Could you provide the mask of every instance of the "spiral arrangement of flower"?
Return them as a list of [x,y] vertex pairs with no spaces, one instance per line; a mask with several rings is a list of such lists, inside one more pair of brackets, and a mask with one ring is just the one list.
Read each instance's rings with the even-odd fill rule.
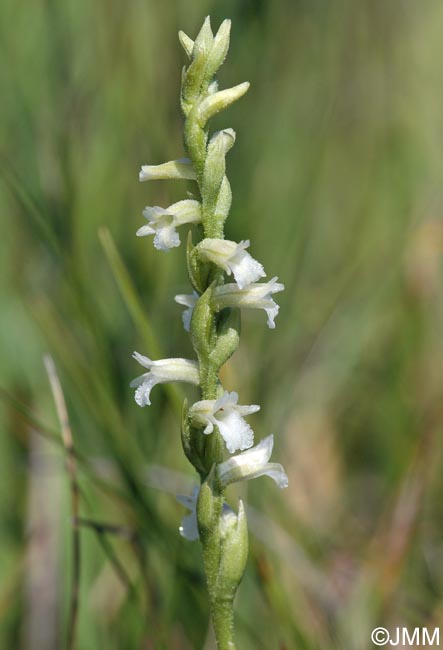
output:
[[[219,90],[215,75],[225,59],[229,48],[230,20],[224,20],[215,36],[207,17],[195,41],[180,31],[179,39],[190,61],[182,73],[181,105],[184,116],[184,142],[188,157],[158,165],[145,165],[140,169],[140,181],[164,179],[187,179],[196,183],[195,195],[166,207],[146,207],[143,213],[148,222],[137,231],[138,236],[153,235],[155,248],[165,252],[181,244],[177,228],[188,224],[196,227],[201,239],[195,246],[189,233],[187,248],[187,267],[193,293],[175,296],[175,301],[184,306],[183,323],[190,335],[197,359],[172,358],[153,361],[135,351],[133,356],[147,371],[132,382],[137,404],[142,407],[150,404],[150,393],[155,384],[178,381],[200,386],[201,399],[189,407],[185,402],[182,427],[182,441],[184,452],[200,477],[200,485],[191,496],[178,496],[179,501],[191,511],[183,520],[180,533],[189,540],[200,539],[202,550],[213,622],[219,650],[234,650],[233,601],[244,572],[248,549],[247,523],[243,505],[240,500],[237,514],[225,503],[225,490],[230,483],[268,475],[281,488],[287,487],[287,476],[281,464],[269,462],[273,446],[273,436],[269,435],[254,447],[254,432],[244,418],[260,409],[258,405],[238,405],[238,393],[225,391],[218,372],[239,346],[240,309],[263,309],[267,315],[268,326],[274,329],[278,308],[272,296],[285,288],[274,278],[268,282],[257,282],[266,275],[262,265],[248,253],[249,241],[236,242],[224,239],[224,224],[231,206],[232,194],[226,171],[226,155],[235,143],[235,133],[230,127],[209,135],[208,120],[244,95],[250,84],[246,82],[229,89]],[[226,282],[226,276],[232,277],[235,282]]]

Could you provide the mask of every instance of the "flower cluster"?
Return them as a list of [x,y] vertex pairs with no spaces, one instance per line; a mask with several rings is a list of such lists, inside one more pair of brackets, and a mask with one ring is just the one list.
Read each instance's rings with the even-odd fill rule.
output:
[[220,91],[214,76],[225,58],[229,44],[230,20],[225,20],[214,36],[207,17],[195,41],[181,31],[180,41],[190,61],[182,76],[181,105],[185,117],[184,140],[188,157],[158,165],[142,165],[139,177],[141,181],[160,179],[182,179],[196,182],[196,190],[191,197],[164,208],[158,206],[146,207],[143,213],[148,222],[137,231],[138,236],[153,235],[155,248],[166,252],[180,245],[179,226],[196,226],[203,237],[195,246],[189,233],[187,249],[187,265],[193,293],[175,296],[176,302],[184,306],[183,321],[185,329],[190,332],[197,360],[174,358],[154,361],[135,352],[133,356],[147,371],[133,381],[136,403],[142,407],[150,404],[150,393],[155,384],[175,381],[191,383],[200,387],[201,399],[189,407],[185,405],[182,430],[182,444],[187,457],[200,475],[201,485],[192,496],[177,498],[192,512],[184,518],[180,531],[188,539],[201,539],[205,557],[212,557],[208,565],[218,567],[207,575],[211,598],[220,599],[219,591],[223,586],[227,593],[234,593],[243,573],[247,549],[246,517],[241,502],[237,516],[224,501],[224,489],[232,483],[267,475],[281,488],[287,487],[287,477],[282,465],[269,462],[273,446],[273,435],[268,436],[254,447],[254,431],[244,418],[260,410],[258,405],[239,405],[237,393],[225,391],[218,376],[221,367],[235,351],[239,342],[239,314],[242,309],[264,309],[269,327],[273,329],[279,308],[272,296],[285,288],[276,277],[267,282],[260,282],[266,275],[263,266],[248,253],[249,240],[235,242],[224,238],[224,224],[231,206],[231,188],[225,173],[227,154],[235,142],[235,131],[225,128],[209,137],[207,123],[211,117],[237,100],[247,91],[249,84],[245,83]]

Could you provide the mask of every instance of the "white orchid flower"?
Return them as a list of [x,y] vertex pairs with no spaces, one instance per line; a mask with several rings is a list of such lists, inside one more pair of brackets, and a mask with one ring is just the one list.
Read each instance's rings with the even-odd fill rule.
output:
[[245,450],[252,446],[254,438],[254,434],[252,429],[243,417],[256,412],[261,408],[257,405],[238,405],[238,394],[235,392],[225,392],[218,400],[204,400],[197,402],[190,408],[189,413],[190,417],[199,425],[205,425],[204,434],[211,434],[216,426],[225,442],[227,448],[230,453],[234,453],[238,450]]
[[234,307],[258,309],[265,309],[268,319],[267,318],[268,327],[272,329],[276,327],[274,320],[278,313],[279,307],[275,302],[271,296],[273,294],[284,290],[284,285],[277,282],[279,278],[275,277],[268,282],[264,283],[252,283],[248,284],[242,288],[233,283],[223,285],[216,288],[213,294],[213,303],[218,310],[228,307]]
[[229,275],[233,274],[239,288],[243,289],[246,285],[266,276],[263,266],[256,260],[245,250],[250,244],[249,240],[238,243],[227,240],[211,238],[207,238],[198,243],[197,248],[201,257],[217,265]]
[[269,435],[257,445],[246,451],[230,458],[217,466],[217,473],[222,489],[231,483],[244,480],[249,480],[264,475],[268,476],[282,489],[288,487],[288,478],[281,464],[268,462],[272,452],[273,446],[273,435]]
[[199,201],[188,199],[173,204],[165,209],[158,206],[146,207],[143,212],[143,216],[149,221],[148,225],[143,226],[137,230],[137,236],[154,235],[154,246],[159,250],[167,251],[180,245],[180,239],[175,227],[187,224],[201,222],[201,207]]
[[149,370],[132,381],[130,387],[136,387],[135,398],[136,403],[142,407],[151,404],[150,399],[150,393],[152,389],[156,384],[173,382],[186,382],[197,385],[199,384],[199,370],[198,363],[190,360],[179,358],[173,358],[154,361],[134,351],[133,357],[143,366]]
[[[276,325],[274,321],[279,311],[279,307],[275,302],[271,296],[273,294],[284,290],[284,285],[277,282],[278,278],[276,277],[265,283],[251,283],[240,289],[236,283],[230,283],[216,287],[213,292],[212,305],[217,312],[227,307],[233,307],[255,309],[262,309],[266,311],[268,319],[268,327],[274,329]],[[174,297],[177,303],[187,307],[182,316],[185,329],[188,332],[193,311],[198,296],[194,291],[194,294],[181,294]]]

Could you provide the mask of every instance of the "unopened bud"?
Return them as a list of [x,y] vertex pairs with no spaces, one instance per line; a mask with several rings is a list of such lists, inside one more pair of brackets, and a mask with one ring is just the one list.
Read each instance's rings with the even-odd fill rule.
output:
[[231,88],[220,91],[210,95],[202,101],[198,109],[198,115],[201,126],[204,126],[208,120],[222,110],[226,108],[243,96],[248,90],[250,85],[249,82],[244,82]]

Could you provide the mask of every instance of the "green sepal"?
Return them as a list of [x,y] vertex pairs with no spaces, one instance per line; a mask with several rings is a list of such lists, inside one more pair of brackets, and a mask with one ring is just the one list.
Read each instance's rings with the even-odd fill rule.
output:
[[183,404],[182,415],[181,436],[183,449],[186,456],[190,463],[195,466],[194,458],[195,454],[193,450],[193,444],[191,432],[191,428],[189,425],[189,420],[188,415],[189,411],[187,398],[185,399]]
[[240,499],[238,515],[235,523],[224,532],[222,540],[222,548],[220,556],[220,562],[216,587],[216,599],[229,599],[233,597],[243,577],[246,565],[248,553],[248,539],[247,520],[242,501]]
[[189,461],[200,475],[206,475],[206,469],[202,459],[204,452],[204,441],[201,430],[193,427],[192,419],[190,415],[187,400],[184,401],[182,414],[181,437],[183,449],[186,456]]
[[185,398],[182,411],[182,416],[181,437],[183,449],[186,456],[190,463],[195,467],[195,453],[193,449],[192,439],[191,432],[191,427],[189,426],[188,415],[189,410],[187,401]]
[[235,308],[226,308],[221,311],[218,316],[218,321],[216,325],[217,335],[217,340],[215,345],[209,355],[209,359],[212,365],[218,369],[231,357],[238,347],[240,334],[240,310]]
[[198,299],[194,307],[191,322],[190,330],[193,346],[200,360],[206,364],[209,357],[210,353],[214,346],[215,334],[215,316],[211,304],[213,289],[211,284]]
[[192,233],[190,230],[188,234],[186,255],[187,261],[187,268],[190,281],[195,291],[200,294],[204,292],[206,285],[209,272],[209,264],[205,263],[202,263],[197,249],[193,246],[192,237]]

